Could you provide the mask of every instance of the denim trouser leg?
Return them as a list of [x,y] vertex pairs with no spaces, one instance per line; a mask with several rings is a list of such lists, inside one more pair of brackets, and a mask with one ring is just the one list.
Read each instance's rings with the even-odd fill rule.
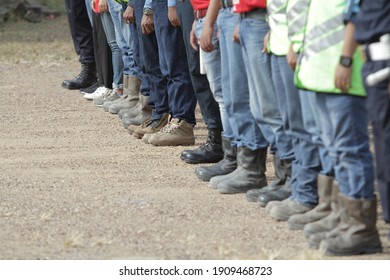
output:
[[117,43],[122,52],[122,58],[124,66],[123,73],[127,75],[139,76],[138,71],[140,71],[136,67],[133,55],[133,51],[130,44],[131,40],[130,27],[125,21],[123,17],[123,6],[114,0],[107,0],[108,7],[114,24],[116,39]]
[[[292,194],[291,198],[298,201],[303,204],[312,205],[317,204],[317,177],[321,167],[318,147],[313,143],[311,134],[306,130],[304,120],[302,114],[302,106],[298,90],[294,84],[294,74],[287,63],[286,57],[271,55],[272,72],[272,76],[280,112],[282,117],[286,133],[291,139],[293,152],[295,157],[292,163],[292,180],[291,182]],[[306,118],[306,125],[310,126],[314,126],[314,117],[309,114],[305,116]]]
[[122,53],[117,43],[116,38],[114,25],[110,13],[106,12],[102,13],[102,17],[101,17],[104,30],[106,35],[107,41],[111,49],[112,55],[113,70],[114,74],[113,79],[113,89],[123,88],[123,66]]
[[334,176],[333,164],[328,150],[325,146],[321,134],[321,126],[317,112],[316,107],[317,107],[316,98],[316,94],[313,92],[304,90],[300,90],[299,95],[301,103],[302,115],[305,129],[312,137],[312,142],[318,147],[319,151],[319,155],[321,163],[321,173],[328,176]]
[[317,93],[317,110],[323,131],[321,131],[324,143],[328,148],[333,162],[335,173],[335,178],[339,182],[340,192],[350,197],[359,198],[372,198],[374,193],[373,180],[374,182],[372,155],[369,149],[369,141],[367,125],[367,115],[365,98],[348,95],[327,94]]
[[[149,96],[150,94],[151,89],[149,77],[146,73],[145,71],[145,67],[143,59],[141,59],[141,51],[140,47],[141,33],[142,35],[141,30],[139,23],[141,21],[140,19],[138,23],[136,19],[133,24],[129,24],[131,36],[130,45],[133,51],[133,56],[135,63],[134,63],[137,69],[138,75],[141,81],[140,92],[141,94],[145,96]],[[134,12],[135,14],[135,10],[134,8]],[[151,105],[153,104],[152,102]]]
[[177,1],[176,5],[177,9],[177,12],[181,25],[187,57],[189,71],[195,93],[202,115],[204,121],[208,129],[217,129],[222,131],[222,126],[220,113],[218,104],[214,98],[206,75],[200,74],[199,51],[195,51],[190,44],[190,34],[194,20],[193,8],[190,1]]
[[237,147],[245,146],[252,150],[263,149],[268,147],[268,143],[261,132],[259,127],[252,114],[250,108],[250,98],[246,72],[240,44],[237,43],[232,40],[235,27],[239,19],[239,15],[234,13],[231,7],[226,9],[221,9],[218,16],[218,27],[220,31],[220,43],[222,63],[222,90],[224,102],[234,134],[234,141]]
[[[234,136],[233,132],[225,106],[224,101],[222,94],[221,67],[221,57],[220,50],[219,41],[217,37],[217,26],[215,23],[214,28],[214,32],[212,41],[215,48],[212,52],[207,52],[201,51],[204,66],[207,78],[209,82],[210,88],[219,106],[223,130],[223,136],[232,140]],[[205,20],[203,17],[202,19],[196,20],[194,30],[196,37],[199,38],[203,29]]]
[[181,27],[175,27],[169,22],[168,13],[167,0],[153,0],[152,5],[154,12],[154,23],[156,36],[158,44],[159,58],[161,71],[168,81],[168,99],[170,112],[173,118],[178,118],[186,121],[192,124],[196,124],[195,113],[196,99],[189,72],[185,49]]
[[281,159],[293,159],[294,155],[292,151],[291,137],[287,136],[284,130],[282,118],[279,111],[274,87],[272,81],[270,60],[270,56],[261,52],[263,47],[264,37],[269,30],[269,27],[265,19],[265,11],[264,14],[257,19],[249,18],[242,18],[239,25],[239,35],[249,82],[250,97],[252,114],[260,126],[264,136],[271,145],[275,144],[279,155]]
[[145,72],[149,79],[151,89],[149,97],[150,97],[149,105],[153,101],[154,107],[151,120],[157,120],[161,118],[163,114],[169,112],[168,100],[167,95],[167,80],[162,73],[160,69],[158,47],[155,32],[147,35],[143,34],[141,30],[141,21],[143,14],[143,7],[145,1],[141,0],[142,1],[135,1],[135,16],[137,23],[137,28],[139,39],[139,46],[141,59],[143,62]]
[[[369,86],[365,85],[367,92],[367,103],[368,115],[373,127],[375,150],[376,173],[383,213],[383,217],[386,222],[390,224],[390,98],[388,94],[388,86],[389,80],[387,79],[374,86]],[[363,73],[364,81],[368,74],[377,72],[379,70],[390,66],[390,61],[372,61],[368,60],[363,67]]]

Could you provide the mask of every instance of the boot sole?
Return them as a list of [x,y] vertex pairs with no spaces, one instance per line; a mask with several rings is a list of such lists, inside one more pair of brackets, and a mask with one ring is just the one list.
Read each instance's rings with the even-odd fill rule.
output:
[[217,160],[196,160],[188,159],[185,157],[181,155],[180,158],[180,159],[189,164],[194,164],[211,163],[215,163],[219,162],[222,158]]
[[362,255],[363,254],[374,254],[383,252],[383,248],[381,246],[377,246],[375,247],[366,247],[360,248],[353,250],[347,251],[343,251],[331,250],[327,249],[323,252],[327,255],[340,256]]

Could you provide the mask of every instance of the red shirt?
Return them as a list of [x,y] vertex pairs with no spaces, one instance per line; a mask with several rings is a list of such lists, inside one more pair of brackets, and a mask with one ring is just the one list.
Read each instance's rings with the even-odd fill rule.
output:
[[210,0],[190,0],[193,8],[195,10],[203,10],[208,8]]
[[233,0],[234,7],[233,8],[234,12],[237,13],[245,13],[256,9],[263,8],[265,9],[266,7],[266,0]]

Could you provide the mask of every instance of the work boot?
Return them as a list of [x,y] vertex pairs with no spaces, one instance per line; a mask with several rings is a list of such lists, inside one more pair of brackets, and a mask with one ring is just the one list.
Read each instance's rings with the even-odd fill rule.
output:
[[[223,194],[244,193],[249,190],[263,187],[267,185],[267,180],[265,174],[266,169],[266,165],[267,149],[262,149],[252,150],[246,147],[240,147],[237,151],[237,167],[232,173],[222,176],[226,179],[218,183],[218,191]],[[213,179],[209,180],[213,182]]]
[[[130,108],[125,108],[127,109],[122,109],[117,113],[119,114],[117,114],[120,119],[122,119],[124,115],[130,111]],[[138,106],[138,103],[137,104]]]
[[106,101],[103,105],[103,109],[105,112],[109,112],[109,108],[114,104],[115,104],[119,103],[118,104],[122,103],[125,104],[126,102],[126,100],[128,96],[124,94],[122,94],[119,98],[113,101]]
[[[311,223],[306,226],[315,225],[319,231],[309,234],[309,235],[305,232],[308,242],[308,247],[318,249],[321,242],[323,240],[334,237],[340,232],[348,228],[348,224],[344,222],[349,218],[343,216],[348,215],[347,210],[347,204],[344,200],[348,197],[338,192],[337,199],[337,204],[331,204],[332,210],[331,214],[319,221]],[[304,230],[307,229],[305,225]]]
[[138,114],[132,117],[130,117],[130,112],[123,115],[122,120],[123,125],[126,129],[131,125],[140,125],[151,117],[153,108],[148,103],[149,98],[146,96],[142,96],[140,97],[141,103],[141,109]]
[[332,191],[333,177],[328,176],[319,174],[317,178],[317,193],[318,191],[319,202],[317,206],[311,210],[303,214],[299,214],[291,216],[288,220],[288,225],[289,229],[294,230],[302,230],[305,225],[322,219],[329,215],[331,211],[331,195]]
[[204,144],[193,150],[184,150],[181,154],[180,158],[187,163],[191,164],[206,163],[215,163],[223,159],[224,153],[223,154],[221,135],[221,130],[217,129],[208,129],[208,139]]
[[281,185],[275,185],[274,187],[270,187],[268,192],[267,190],[268,186],[267,189],[263,188],[263,190],[259,192],[258,200],[257,201],[261,207],[265,207],[270,201],[282,201],[289,197],[291,194],[291,187],[290,183],[291,179],[291,166],[292,160],[282,160],[282,167],[283,169],[285,182]]
[[139,98],[140,80],[140,79],[134,76],[129,76],[128,79],[128,86],[126,91],[129,93],[120,101],[116,102],[116,101],[111,104],[108,109],[108,113],[109,112],[113,114],[117,114],[121,109],[131,108],[134,107],[137,103]]
[[320,251],[321,251],[328,255],[335,255],[342,256],[364,254],[370,254],[382,252],[382,247],[376,226],[377,218],[377,201],[376,197],[369,199],[359,199],[348,197],[342,194],[338,194],[345,197],[338,201],[346,204],[346,215],[340,215],[341,220],[340,223],[345,225],[345,228],[337,227],[337,231],[335,230],[332,235],[327,235],[325,239],[320,244]]
[[224,158],[216,164],[209,166],[203,167],[205,166],[197,167],[195,170],[197,177],[203,181],[210,181],[211,178],[215,176],[219,176],[228,174],[232,172],[237,168],[236,153],[236,147],[232,146],[230,138],[222,137],[222,148],[224,152]]
[[296,200],[293,200],[289,198],[288,198],[279,203],[274,205],[269,211],[269,215],[274,219],[280,221],[285,221],[289,219],[292,215],[297,214],[304,213],[312,209],[313,208],[312,206],[303,204]]
[[274,169],[275,173],[275,178],[272,182],[272,183],[262,188],[258,189],[252,189],[247,192],[246,193],[246,197],[249,202],[257,202],[260,195],[266,192],[274,191],[278,189],[285,184],[287,177],[286,179],[286,174],[285,169],[283,165],[286,161],[281,160],[279,156],[275,153],[273,156]]
[[168,113],[164,113],[162,117],[160,119],[156,120],[149,120],[145,122],[134,131],[132,135],[136,138],[141,139],[146,133],[151,134],[155,133],[159,131],[168,124],[169,119],[169,115]]
[[74,79],[70,80],[65,80],[62,82],[62,86],[67,89],[72,90],[84,88],[86,88],[92,85],[97,82],[96,73],[96,68],[95,63],[81,63],[81,71]]
[[308,244],[312,243],[312,247],[317,248],[320,242],[324,237],[326,233],[334,229],[338,224],[340,219],[339,200],[339,186],[337,181],[333,180],[331,195],[330,200],[331,198],[330,205],[331,211],[329,215],[320,220],[310,223],[306,224],[303,229],[305,235],[309,240],[312,235],[313,236],[312,241]]
[[188,123],[184,120],[176,118],[172,118],[170,122],[158,132],[152,134],[149,138],[147,143],[157,146],[168,146],[189,145],[194,145],[195,141],[193,129],[193,124]]

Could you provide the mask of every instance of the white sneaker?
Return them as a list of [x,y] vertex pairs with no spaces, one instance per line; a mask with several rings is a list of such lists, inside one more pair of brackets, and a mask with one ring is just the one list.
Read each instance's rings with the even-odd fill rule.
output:
[[96,89],[93,93],[89,94],[84,94],[84,96],[83,97],[88,100],[92,100],[96,98],[100,97],[107,94],[108,91],[110,91],[110,89],[104,87],[100,87]]

